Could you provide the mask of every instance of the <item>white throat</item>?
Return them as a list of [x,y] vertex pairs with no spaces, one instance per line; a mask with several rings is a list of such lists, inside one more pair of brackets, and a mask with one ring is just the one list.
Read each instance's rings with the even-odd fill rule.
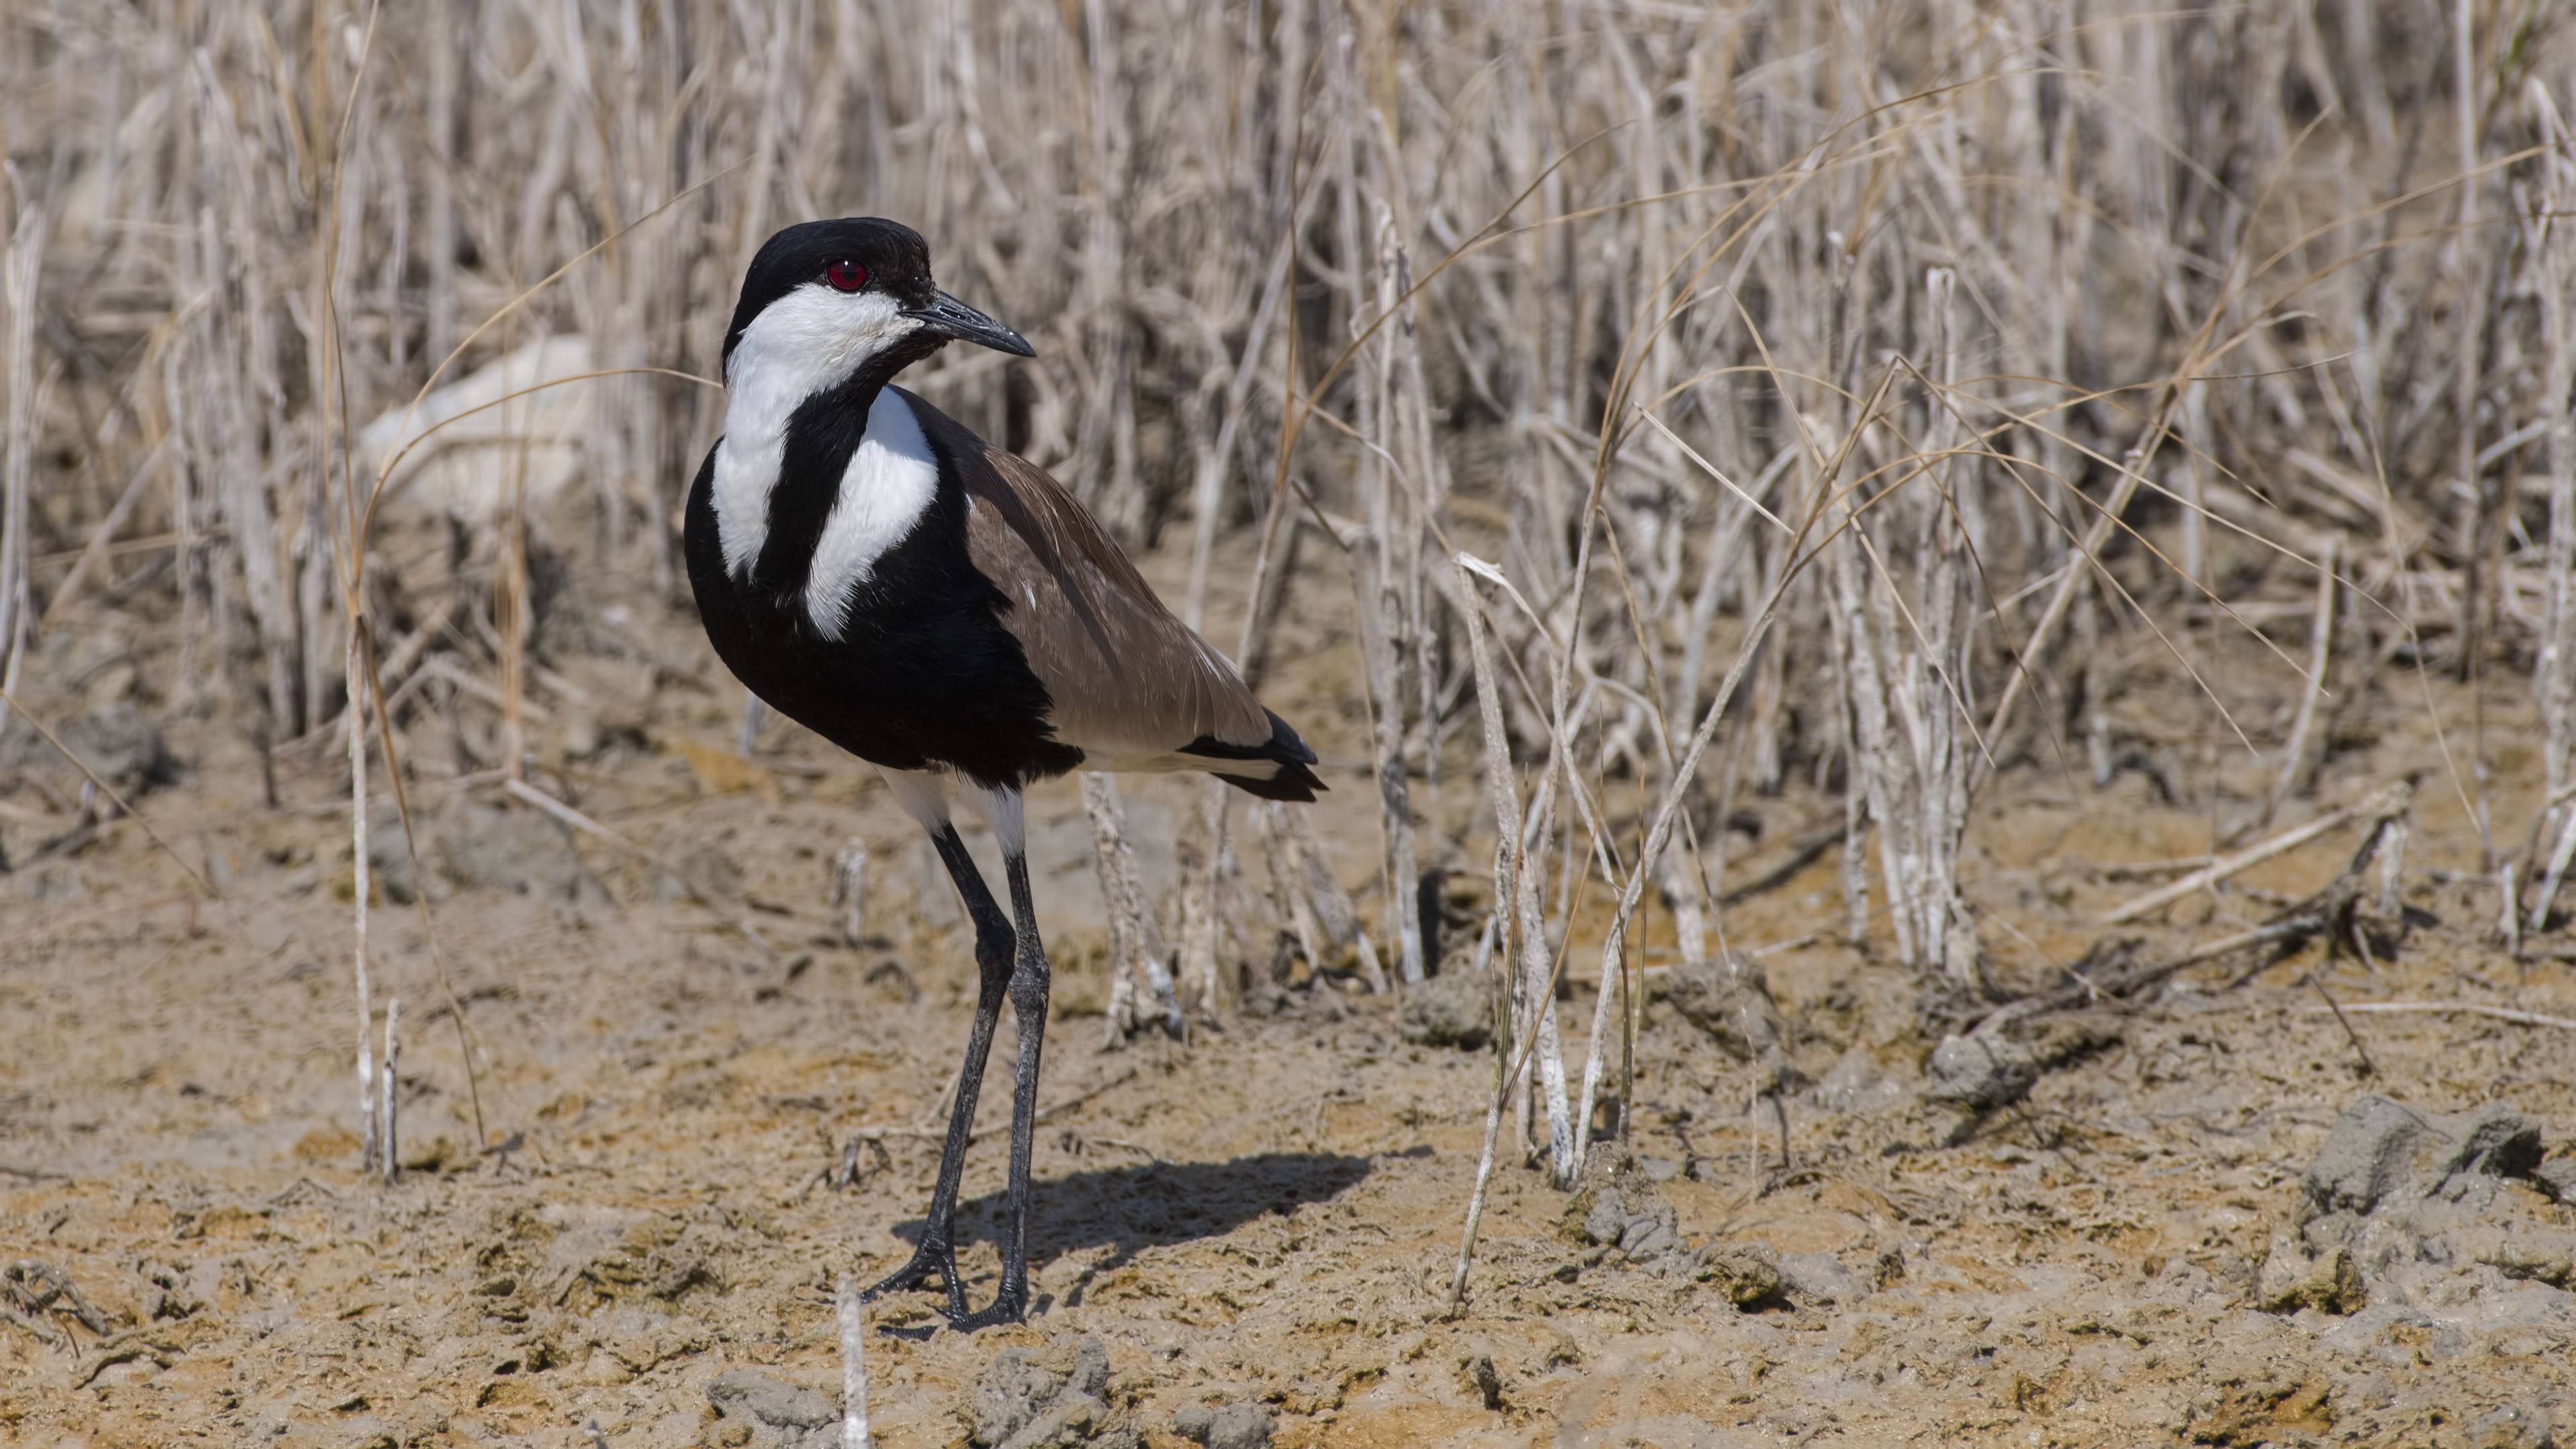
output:
[[[726,366],[728,393],[724,436],[717,445],[711,493],[725,571],[740,578],[760,552],[766,538],[769,498],[779,479],[788,420],[808,398],[843,383],[872,356],[914,331],[918,323],[899,314],[896,300],[882,293],[843,294],[817,281],[799,287],[765,307],[743,331]],[[878,414],[872,410],[869,430],[873,433]]]

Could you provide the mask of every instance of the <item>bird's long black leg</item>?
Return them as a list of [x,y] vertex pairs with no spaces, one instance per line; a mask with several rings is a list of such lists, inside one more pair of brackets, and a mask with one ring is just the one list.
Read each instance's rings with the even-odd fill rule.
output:
[[[1014,980],[1014,944],[1011,930],[953,825],[944,822],[931,833],[934,845],[955,882],[975,930],[980,982],[976,1013],[960,1075],[923,1237],[912,1260],[862,1295],[867,1298],[936,1281],[947,1291],[949,1318],[958,1319],[967,1313],[964,1289],[956,1269],[953,1220],[981,1082],[1002,1003]],[[1015,903],[1026,894],[1024,885],[1014,885]]]
[[994,1304],[979,1313],[952,1318],[952,1325],[963,1332],[1024,1319],[1028,1304],[1028,1223],[1031,1193],[1030,1178],[1043,1040],[1050,990],[1050,970],[1037,928],[1025,853],[1012,853],[1005,860],[1016,926],[1016,962],[1007,984],[1019,1038],[1015,1077],[1000,1291]]

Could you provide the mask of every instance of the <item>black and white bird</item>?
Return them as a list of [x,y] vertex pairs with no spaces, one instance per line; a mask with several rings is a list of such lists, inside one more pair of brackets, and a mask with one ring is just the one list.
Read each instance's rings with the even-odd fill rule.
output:
[[[982,439],[891,379],[953,340],[1034,356],[1019,334],[935,287],[924,239],[895,221],[854,218],[798,224],[772,236],[751,263],[724,345],[725,429],[696,476],[685,508],[686,557],[697,606],[716,653],[761,701],[880,769],[902,807],[927,830],[973,921],[981,989],[924,1233],[914,1258],[869,1293],[939,1284],[951,1324],[969,1330],[1025,1315],[1032,1136],[1050,982],[1027,875],[1022,790],[1071,770],[1205,771],[1263,799],[1306,801],[1323,788],[1312,749],[1256,699],[1229,661],[1169,612],[1092,516],[1044,470]],[[953,1219],[982,1073],[1005,997],[1019,1026],[999,1297],[970,1314],[955,1262]],[[1006,921],[951,822],[951,792],[963,796],[999,838],[1013,916]]]

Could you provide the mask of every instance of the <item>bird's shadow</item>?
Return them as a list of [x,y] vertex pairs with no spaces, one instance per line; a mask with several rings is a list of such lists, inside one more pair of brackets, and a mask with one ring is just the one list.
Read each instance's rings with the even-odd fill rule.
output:
[[[1302,1204],[1327,1201],[1363,1180],[1371,1170],[1370,1158],[1325,1153],[1263,1153],[1210,1163],[1163,1162],[1087,1171],[1033,1183],[1028,1232],[1029,1260],[1033,1269],[1070,1254],[1103,1247],[1112,1251],[1087,1267],[1064,1301],[1077,1305],[1091,1281],[1126,1264],[1142,1249],[1222,1236],[1268,1212],[1289,1213]],[[958,1246],[978,1240],[996,1242],[1006,1206],[1006,1194],[997,1192],[959,1203],[955,1221]],[[895,1226],[897,1236],[917,1244],[926,1222],[916,1217]]]

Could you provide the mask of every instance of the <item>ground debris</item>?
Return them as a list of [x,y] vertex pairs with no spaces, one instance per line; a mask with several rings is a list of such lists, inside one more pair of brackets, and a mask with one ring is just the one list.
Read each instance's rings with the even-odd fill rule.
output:
[[93,1334],[105,1335],[108,1327],[106,1318],[86,1300],[67,1273],[59,1267],[33,1259],[19,1259],[0,1272],[0,1296],[14,1309],[32,1316],[50,1311],[67,1313]]
[[722,1418],[740,1422],[751,1429],[750,1443],[765,1449],[827,1449],[838,1442],[840,1414],[823,1395],[755,1371],[739,1369],[720,1374],[707,1388],[708,1399]]
[[1616,1252],[1632,1264],[1666,1266],[1688,1258],[1688,1249],[1678,1227],[1678,1213],[1633,1154],[1603,1153],[1586,1172],[1586,1181],[1570,1199],[1560,1219],[1560,1235],[1570,1242]]
[[2336,1418],[2333,1386],[2318,1378],[2293,1383],[2261,1385],[2225,1384],[2205,1412],[2195,1414],[2188,1436],[2190,1443],[2223,1446],[2244,1446],[2280,1442],[2285,1431],[2307,1435],[2329,1431]]
[[1792,1252],[1779,1255],[1778,1271],[1782,1288],[1793,1295],[1825,1304],[1846,1304],[1858,1300],[1868,1291],[1858,1276],[1831,1254],[1819,1252]]
[[2503,1187],[2508,1179],[2529,1177],[2540,1162],[2543,1144],[2536,1123],[2495,1102],[2457,1118],[2437,1117],[2376,1094],[2364,1094],[2345,1107],[2302,1180],[2299,1211],[2291,1225],[2275,1236],[2257,1279],[2256,1304],[2275,1313],[2310,1307],[2337,1314],[2352,1314],[2385,1293],[2394,1303],[2457,1296],[2437,1287],[2437,1280],[2485,1269],[2501,1280],[2520,1279],[2562,1288],[2576,1269],[2576,1234],[2521,1221]]
[[1760,963],[1728,955],[1727,957],[1685,962],[1650,980],[1649,998],[1664,1000],[1724,1050],[1741,1061],[1776,1060],[1783,1049],[1787,1030]]
[[970,1396],[971,1442],[983,1449],[1040,1449],[1044,1446],[1085,1444],[1132,1445],[1138,1441],[1132,1425],[1114,1421],[1106,1399],[1109,1370],[1106,1345],[1100,1338],[1060,1333],[1041,1350],[1005,1349],[997,1354]]
[[1273,1416],[1258,1404],[1237,1404],[1214,1409],[1194,1406],[1177,1411],[1172,1420],[1174,1433],[1210,1449],[1267,1449],[1272,1439]]
[[[575,900],[585,876],[580,859],[565,826],[533,810],[486,807],[461,794],[453,798],[420,832],[419,855],[433,877],[427,889],[433,902],[444,899],[450,889],[497,889],[557,900]],[[390,900],[406,904],[419,889],[400,824],[385,810],[370,840],[371,865]]]
[[23,768],[75,785],[93,776],[130,801],[151,786],[171,783],[178,775],[178,763],[170,753],[161,729],[131,702],[122,700],[100,705],[62,724],[55,732],[64,750],[79,758],[77,765],[41,737],[23,718],[10,721],[5,736],[0,738],[0,776]]
[[2521,1405],[2506,1405],[2485,1413],[2470,1424],[2463,1440],[2468,1449],[2549,1449],[2553,1442],[2551,1416],[2545,1411]]
[[2367,1301],[2366,1291],[2350,1250],[2336,1245],[2322,1252],[2313,1250],[2292,1233],[2278,1234],[2259,1272],[2255,1302],[2269,1312],[2288,1313],[2311,1307],[2333,1315],[2357,1312]]
[[1714,1286],[1721,1295],[1741,1309],[1755,1307],[1780,1296],[1784,1281],[1779,1254],[1769,1244],[1760,1242],[1723,1242],[1710,1245],[1698,1258],[1697,1278]]
[[1924,1094],[1932,1100],[1953,1102],[1983,1114],[2021,1100],[2044,1074],[2118,1043],[2123,1037],[2118,1024],[2105,1018],[2081,1017],[2019,1023],[1943,1038],[1926,1063],[1933,1083]]
[[1397,1032],[1404,1041],[1418,1045],[1455,1047],[1470,1051],[1482,1048],[1490,1038],[1493,1006],[1490,973],[1463,971],[1447,973],[1406,987],[1397,1018]]

